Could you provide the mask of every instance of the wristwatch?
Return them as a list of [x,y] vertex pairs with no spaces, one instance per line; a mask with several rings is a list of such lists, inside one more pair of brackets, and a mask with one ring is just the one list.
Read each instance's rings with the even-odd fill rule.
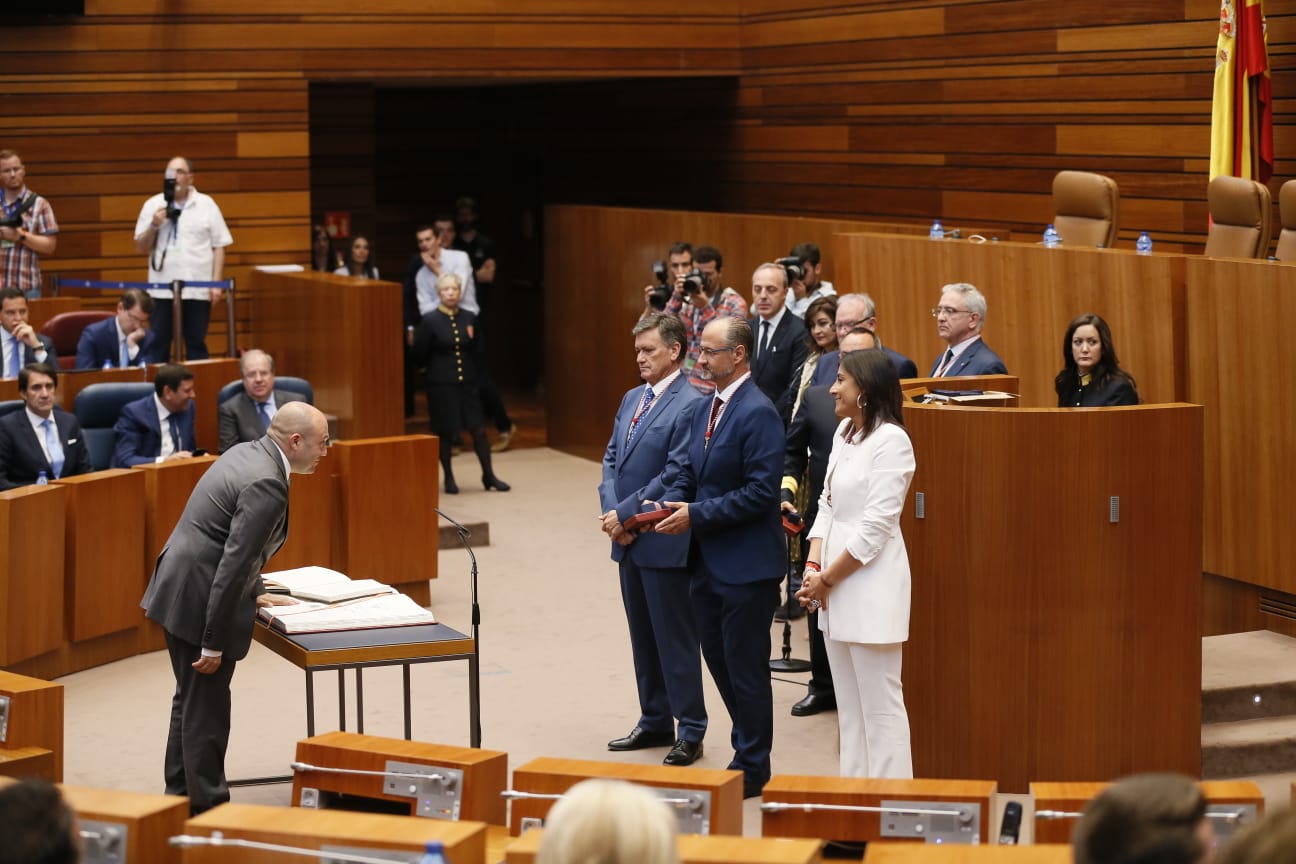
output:
[[17,229],[18,237],[16,242],[20,245],[24,245],[29,233],[25,229],[21,227]]

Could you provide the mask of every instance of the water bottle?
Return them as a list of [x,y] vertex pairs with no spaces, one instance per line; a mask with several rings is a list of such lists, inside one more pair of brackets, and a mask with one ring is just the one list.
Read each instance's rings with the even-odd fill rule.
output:
[[945,236],[945,232],[941,223],[940,220],[935,220],[932,224],[929,233],[929,239],[936,240],[943,240]]
[[442,841],[438,840],[431,840],[426,842],[424,854],[420,859],[420,864],[449,864],[444,853],[444,845]]
[[1144,231],[1142,231],[1136,241],[1136,250],[1138,254],[1143,255],[1151,254],[1153,246],[1153,242],[1148,233]]
[[1051,222],[1043,233],[1043,245],[1047,248],[1055,248],[1061,244],[1061,239],[1053,224]]
[[36,485],[48,485],[49,481],[48,479],[47,472],[41,469],[36,480]]
[[101,369],[106,370],[113,368],[113,364],[111,359],[105,359]]

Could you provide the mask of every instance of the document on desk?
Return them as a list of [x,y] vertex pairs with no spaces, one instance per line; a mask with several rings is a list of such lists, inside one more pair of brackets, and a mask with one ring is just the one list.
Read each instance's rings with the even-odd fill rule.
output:
[[392,594],[396,589],[372,579],[354,580],[342,573],[318,565],[262,574],[262,578],[267,590],[274,592],[278,589],[300,599],[325,603],[332,603],[381,594]]
[[264,607],[258,610],[259,617],[273,629],[288,634],[322,632],[431,624],[438,623],[431,611],[420,606],[408,596],[400,593],[390,593],[335,603],[303,602],[281,606]]

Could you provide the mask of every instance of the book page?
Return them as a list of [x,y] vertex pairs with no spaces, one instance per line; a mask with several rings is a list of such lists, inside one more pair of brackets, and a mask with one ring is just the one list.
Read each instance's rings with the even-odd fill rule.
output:
[[286,633],[330,632],[334,631],[437,623],[435,616],[431,611],[423,608],[405,594],[393,593],[332,604],[304,603],[261,608],[259,616],[276,629]]

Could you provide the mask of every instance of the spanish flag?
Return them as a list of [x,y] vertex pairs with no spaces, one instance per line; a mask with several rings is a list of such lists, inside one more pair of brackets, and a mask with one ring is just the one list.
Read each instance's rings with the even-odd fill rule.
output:
[[1270,178],[1273,168],[1272,95],[1263,0],[1221,0],[1220,19],[1213,98],[1210,164],[1210,179],[1220,175],[1234,176],[1265,182]]

